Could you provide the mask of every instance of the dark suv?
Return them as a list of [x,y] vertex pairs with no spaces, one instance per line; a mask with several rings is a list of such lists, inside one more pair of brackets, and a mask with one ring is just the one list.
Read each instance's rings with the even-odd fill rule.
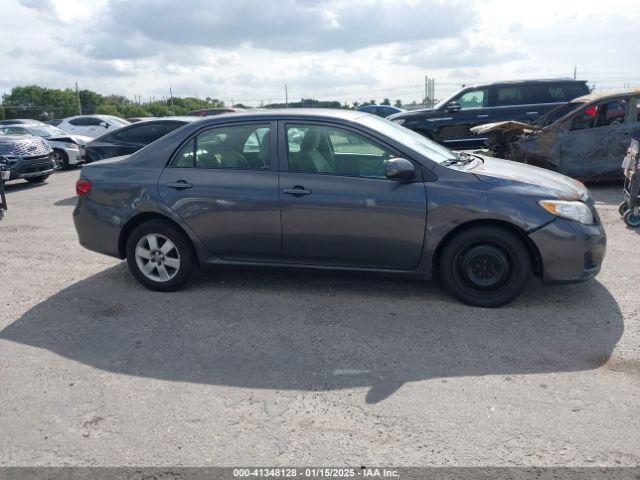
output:
[[486,138],[471,134],[470,128],[483,124],[506,120],[514,120],[530,123],[557,106],[578,97],[589,93],[589,89],[585,81],[566,79],[532,80],[501,82],[482,85],[468,86],[442,101],[433,108],[407,112],[391,115],[388,119],[420,133],[431,139],[455,148],[474,148],[482,146]]
[[42,183],[55,171],[56,164],[52,157],[52,149],[46,141],[42,139],[29,136],[17,135],[19,136],[0,134],[0,156],[6,160],[10,174],[8,180],[12,180],[23,179],[31,183]]

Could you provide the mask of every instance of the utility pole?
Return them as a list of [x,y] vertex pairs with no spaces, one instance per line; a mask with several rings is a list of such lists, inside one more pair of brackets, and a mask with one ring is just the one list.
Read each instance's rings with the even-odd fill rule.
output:
[[82,115],[82,110],[81,99],[80,99],[78,83],[76,81],[75,84],[76,94],[78,106],[78,114],[81,115]]
[[169,87],[170,93],[170,101],[172,108],[174,104],[173,105],[173,100],[172,87],[170,83]]
[[577,76],[577,66],[574,66],[573,79],[576,80]]
[[285,102],[286,108],[289,108],[288,101],[288,91],[286,83],[284,86],[285,94]]
[[435,103],[435,79],[425,76],[425,85],[423,106],[426,108],[432,108]]

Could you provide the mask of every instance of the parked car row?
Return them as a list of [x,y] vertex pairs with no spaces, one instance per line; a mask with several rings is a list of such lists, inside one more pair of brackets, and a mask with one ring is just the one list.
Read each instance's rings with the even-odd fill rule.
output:
[[[491,155],[537,165],[586,180],[620,177],[619,161],[632,138],[640,138],[637,92],[632,91],[590,96],[586,81],[567,79],[548,79],[499,82],[466,87],[441,102],[434,108],[406,112],[388,105],[366,105],[357,110],[389,119],[432,140],[451,147],[471,149],[487,146]],[[53,148],[53,157],[60,168],[132,153],[186,124],[205,117],[245,111],[237,108],[214,108],[192,111],[185,117],[131,118],[131,122],[108,115],[82,115],[56,121],[58,128],[22,119],[0,121],[0,132],[12,134],[31,134],[45,138]]]
[[79,135],[71,135],[54,126],[41,123],[21,123],[12,125],[0,125],[0,133],[8,135],[29,135],[42,138],[52,147],[52,157],[58,169],[65,169],[71,166],[75,166],[84,162],[84,148],[91,138]]

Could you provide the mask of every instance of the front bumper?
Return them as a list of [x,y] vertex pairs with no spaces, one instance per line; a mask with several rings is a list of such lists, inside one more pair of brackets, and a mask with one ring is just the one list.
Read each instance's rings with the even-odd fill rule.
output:
[[84,156],[84,150],[82,146],[77,149],[65,148],[63,149],[67,156],[69,165],[77,165],[82,163],[85,161]]
[[542,280],[546,283],[571,283],[589,280],[593,278],[599,273],[606,250],[606,234],[602,225],[585,225],[574,221],[557,218],[542,228],[528,235],[540,252],[542,267]]
[[9,167],[10,175],[9,180],[16,180],[49,175],[55,171],[55,163],[52,159],[50,154],[46,155],[31,157],[19,157],[14,159],[10,157],[6,157],[11,161]]

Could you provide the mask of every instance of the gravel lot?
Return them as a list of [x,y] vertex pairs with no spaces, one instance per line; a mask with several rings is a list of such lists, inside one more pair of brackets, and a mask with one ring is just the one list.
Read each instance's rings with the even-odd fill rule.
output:
[[640,464],[640,232],[627,229],[617,214],[621,185],[593,187],[610,240],[604,268],[597,280],[578,285],[544,288],[534,283],[522,299],[498,311],[462,306],[434,283],[390,277],[321,272],[248,270],[207,272],[185,291],[171,294],[148,292],[131,278],[123,262],[84,250],[77,242],[71,216],[77,170],[53,175],[45,186],[14,183],[8,186],[9,212],[0,227],[0,465],[414,465],[512,465],[631,466]]

